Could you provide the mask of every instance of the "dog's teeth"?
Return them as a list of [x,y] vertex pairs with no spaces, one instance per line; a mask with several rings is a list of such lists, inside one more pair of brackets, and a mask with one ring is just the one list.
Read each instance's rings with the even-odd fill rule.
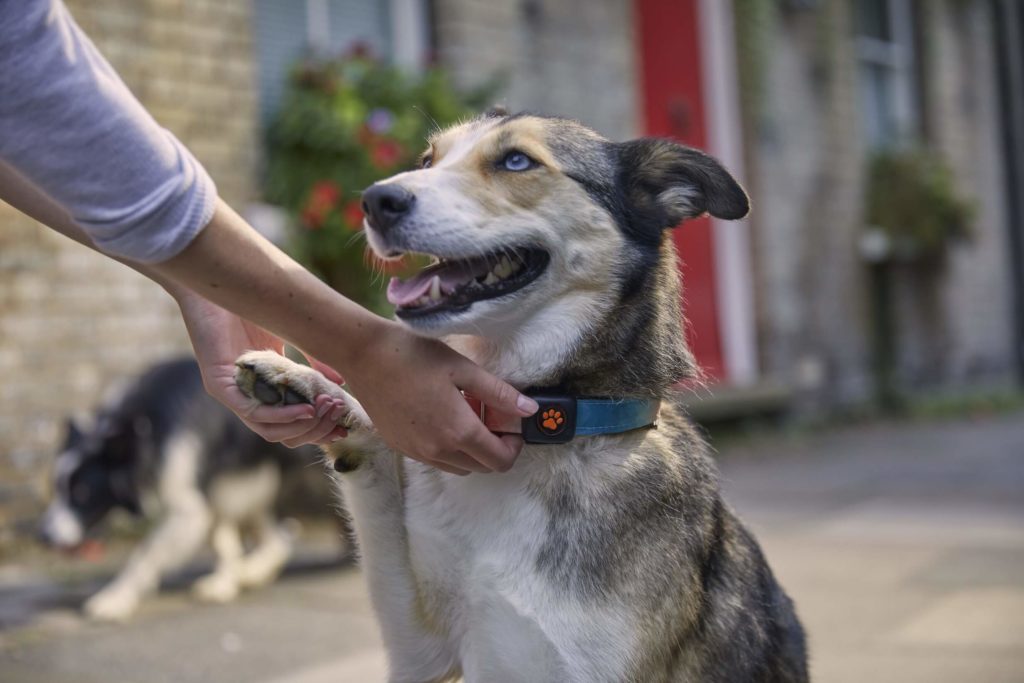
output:
[[488,272],[486,277],[482,283],[486,285],[491,285],[496,283],[500,281],[500,277],[495,274],[495,272]]
[[441,290],[440,277],[436,275],[431,279],[431,285],[429,295],[430,299],[434,301],[439,301],[441,298]]
[[523,266],[521,262],[517,260],[511,262],[510,267],[510,274],[513,274],[519,271]]
[[499,263],[494,268],[492,272],[500,279],[503,279],[509,276],[512,272],[511,265],[507,257],[503,257]]

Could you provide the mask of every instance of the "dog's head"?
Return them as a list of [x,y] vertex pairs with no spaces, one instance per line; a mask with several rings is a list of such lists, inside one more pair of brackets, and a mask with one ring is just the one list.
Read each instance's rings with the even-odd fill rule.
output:
[[[623,305],[642,303],[645,298],[662,296],[652,278],[666,257],[666,232],[683,220],[706,213],[734,220],[747,214],[748,201],[744,191],[716,160],[701,152],[666,140],[645,139],[615,144],[576,122],[563,119],[493,112],[433,135],[417,169],[378,182],[363,194],[369,245],[382,258],[395,258],[409,251],[431,255],[437,262],[406,281],[392,280],[387,292],[399,320],[421,333],[433,335],[472,335],[519,348],[521,356],[537,357],[537,343],[547,344],[556,364],[578,350],[590,331],[615,323]],[[675,287],[674,262],[671,275],[660,279]]]
[[92,429],[84,430],[73,421],[69,421],[64,446],[55,459],[52,499],[40,522],[39,535],[46,544],[61,548],[73,548],[83,541],[87,533],[115,508],[122,508],[137,514],[141,509],[135,474],[139,432],[146,425],[102,417]]

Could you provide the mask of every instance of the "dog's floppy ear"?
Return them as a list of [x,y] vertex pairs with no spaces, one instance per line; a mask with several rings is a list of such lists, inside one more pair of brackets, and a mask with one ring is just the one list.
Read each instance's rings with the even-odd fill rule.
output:
[[645,220],[661,229],[675,227],[681,220],[696,217],[708,213],[718,218],[733,220],[744,217],[749,209],[749,200],[744,190],[716,159],[698,150],[664,139],[645,138],[617,145],[619,160],[619,183],[632,210],[645,213]]

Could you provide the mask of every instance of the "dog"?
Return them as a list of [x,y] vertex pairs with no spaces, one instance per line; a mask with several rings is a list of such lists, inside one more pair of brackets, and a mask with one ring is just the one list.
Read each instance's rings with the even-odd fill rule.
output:
[[[135,612],[142,598],[158,587],[161,576],[191,559],[209,537],[216,556],[215,571],[194,583],[193,592],[201,599],[214,602],[229,602],[243,589],[266,585],[278,575],[291,555],[291,539],[274,514],[283,473],[297,463],[313,461],[314,448],[301,454],[263,440],[205,392],[197,363],[188,357],[160,363],[149,369],[100,409],[93,425],[85,429],[70,421],[64,446],[55,460],[52,500],[41,519],[39,535],[49,545],[66,549],[75,547],[115,508],[141,516],[146,508],[161,507],[164,513],[153,531],[140,543],[116,578],[84,603],[85,615],[98,620],[125,620]],[[243,552],[242,530],[251,532],[257,544],[247,555]]]
[[368,245],[383,259],[410,253],[431,255],[436,262],[408,281],[392,280],[387,291],[399,321],[418,334],[440,338],[493,373],[532,395],[618,405],[661,406],[655,425],[540,444],[537,429],[555,433],[568,423],[571,404],[539,398],[541,413],[520,423],[528,442],[509,472],[459,477],[402,457],[384,446],[359,402],[315,371],[263,350],[239,358],[235,382],[254,401],[296,392],[308,401],[321,392],[345,398],[349,438],[326,449],[351,515],[373,604],[379,619],[392,682],[485,682],[800,683],[808,680],[804,634],[790,599],[776,581],[757,543],[721,498],[715,467],[703,439],[671,400],[675,384],[699,374],[684,338],[677,259],[669,232],[682,221],[705,214],[736,220],[748,213],[748,198],[740,186],[711,156],[668,140],[644,139],[615,144],[573,120],[496,111],[434,134],[418,168],[377,183],[363,193]]

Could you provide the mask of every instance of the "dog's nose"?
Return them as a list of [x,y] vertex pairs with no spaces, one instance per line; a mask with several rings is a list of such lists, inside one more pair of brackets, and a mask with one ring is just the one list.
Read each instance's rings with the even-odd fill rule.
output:
[[409,213],[415,202],[415,194],[400,185],[393,183],[386,184],[375,184],[362,193],[362,208],[369,221],[371,227],[384,234]]

